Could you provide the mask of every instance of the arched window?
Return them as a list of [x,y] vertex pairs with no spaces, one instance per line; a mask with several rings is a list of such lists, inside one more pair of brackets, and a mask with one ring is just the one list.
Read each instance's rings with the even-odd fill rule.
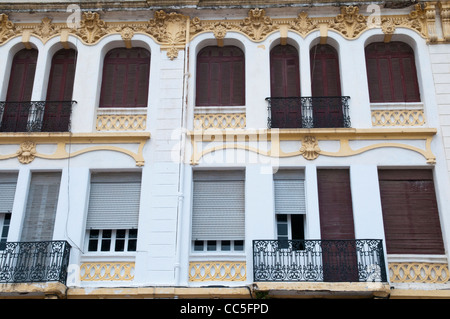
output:
[[243,52],[239,48],[232,46],[219,47],[213,46],[203,48],[198,54],[197,59],[196,90],[196,106],[240,106],[245,105],[245,57]]
[[415,63],[414,52],[410,46],[401,42],[390,42],[388,43],[373,43],[367,46],[365,50],[367,73],[369,88],[370,101],[375,103],[386,102],[420,102],[420,96]]
[[337,52],[331,45],[325,44],[320,44],[315,46],[310,50],[311,72],[312,96],[319,97],[341,96],[341,92],[339,66],[339,61]]
[[8,87],[7,97],[6,100],[10,102],[23,101],[30,101],[32,93],[35,72],[36,68],[38,52],[36,49],[23,49],[15,54],[12,64],[10,77]]
[[150,54],[148,50],[141,48],[133,48],[129,49],[123,48],[118,48],[108,52],[104,59],[102,83],[100,102],[99,107],[147,107],[149,78],[150,62]]
[[328,44],[319,44],[310,49],[310,57],[312,101],[313,127],[318,127],[322,128],[329,127],[346,127],[350,124],[346,115],[344,118],[344,112],[346,112],[347,105],[343,103],[341,92],[339,62],[338,54],[334,47]]
[[23,132],[27,131],[27,125],[33,86],[38,55],[38,51],[34,49],[23,49],[15,54],[12,63],[10,76],[8,86],[7,94],[2,117],[1,131],[10,132]]
[[270,51],[270,73],[271,87],[270,108],[271,112],[270,119],[270,126],[273,128],[297,128],[302,127],[302,109],[300,101],[300,86],[299,63],[299,58],[297,49],[290,45],[277,45]]
[[76,60],[76,51],[72,49],[62,49],[55,53],[52,60],[46,100],[49,101],[68,101],[72,99]]
[[72,49],[62,49],[55,53],[52,59],[50,74],[49,79],[42,127],[42,131],[47,132],[52,132],[57,131],[61,132],[68,131],[69,127],[72,103],[70,102],[72,98],[76,61],[76,51]]
[[299,59],[297,48],[290,45],[278,45],[271,50],[270,57],[271,87],[271,97],[299,97],[300,93]]

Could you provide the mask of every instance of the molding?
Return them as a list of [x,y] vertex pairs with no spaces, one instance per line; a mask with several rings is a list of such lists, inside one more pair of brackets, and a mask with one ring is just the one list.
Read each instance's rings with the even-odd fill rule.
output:
[[[19,144],[18,150],[14,153],[4,155],[0,153],[0,160],[15,158],[17,157],[20,163],[25,164],[29,164],[36,158],[55,160],[66,159],[81,155],[89,152],[106,150],[119,152],[127,155],[135,160],[137,166],[143,166],[145,162],[143,155],[143,148],[148,139],[150,139],[150,133],[142,133],[0,133],[0,145],[11,145]],[[56,144],[57,148],[53,154],[46,154],[38,152],[35,148],[40,144]],[[139,145],[137,153],[133,152],[122,147],[115,146],[115,144],[135,144]],[[72,144],[85,144],[85,148],[72,152],[67,152],[67,146]],[[96,146],[89,146],[89,144],[96,144]]]
[[[238,149],[245,150],[269,157],[278,158],[301,156],[308,160],[315,160],[318,156],[345,157],[358,155],[371,150],[383,148],[398,148],[410,150],[421,154],[428,164],[436,164],[436,158],[431,149],[431,143],[438,130],[431,128],[412,128],[396,129],[392,128],[374,129],[353,129],[339,128],[337,129],[268,129],[252,130],[248,129],[236,130],[219,130],[213,129],[188,131],[187,134],[191,141],[192,148],[191,165],[198,165],[202,157],[213,152],[228,149]],[[284,152],[281,147],[282,141],[303,141],[298,151]],[[322,141],[339,141],[340,147],[338,151],[332,152],[321,149],[318,143]],[[349,142],[357,140],[375,141],[375,143],[358,149],[352,149]],[[422,140],[426,143],[423,149],[407,144],[406,140]],[[269,150],[261,146],[270,147]]]
[[[40,23],[23,23],[11,21],[6,13],[0,14],[0,45],[4,44],[13,38],[21,36],[24,47],[31,47],[30,39],[32,35],[45,43],[52,38],[59,36],[63,46],[67,47],[69,35],[77,37],[86,45],[94,45],[107,36],[113,34],[120,34],[126,47],[131,48],[134,34],[143,34],[152,38],[166,53],[170,60],[176,59],[180,50],[184,50],[187,43],[200,34],[207,32],[213,33],[219,45],[223,45],[223,40],[228,32],[237,32],[243,34],[253,41],[258,42],[265,40],[267,36],[275,32],[280,32],[282,40],[286,41],[287,31],[295,32],[304,37],[319,29],[322,43],[325,41],[329,30],[337,32],[349,40],[358,38],[363,32],[375,28],[380,28],[385,33],[387,42],[397,28],[407,28],[415,31],[431,43],[438,43],[435,26],[436,2],[419,5],[413,6],[409,14],[397,15],[385,15],[381,17],[378,25],[373,26],[369,21],[369,16],[361,14],[357,6],[340,6],[340,13],[333,17],[309,17],[308,12],[302,11],[294,18],[272,18],[266,15],[265,9],[254,8],[248,11],[247,17],[235,20],[202,20],[197,17],[192,18],[181,13],[160,11],[154,11],[154,17],[146,21],[129,21],[113,22],[103,20],[98,12],[83,12],[79,27],[69,27],[65,22],[54,23],[51,17],[44,17]],[[442,18],[442,27],[444,31],[444,39],[450,39],[450,2],[438,2]]]

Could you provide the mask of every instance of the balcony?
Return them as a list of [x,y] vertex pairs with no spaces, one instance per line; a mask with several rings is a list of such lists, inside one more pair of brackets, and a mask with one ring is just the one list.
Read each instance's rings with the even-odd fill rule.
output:
[[59,282],[65,285],[67,277],[67,272],[69,261],[70,245],[65,241],[46,241],[42,242],[10,242],[2,243],[0,253],[0,283],[24,283],[47,282]]
[[382,240],[264,240],[254,240],[253,245],[253,273],[255,282],[382,282],[387,282]]
[[72,106],[75,102],[73,101],[34,101],[10,102],[0,101],[0,132],[69,132],[70,128],[70,121]]
[[268,124],[268,128],[347,128],[351,127],[349,112],[349,101],[350,97],[346,96],[339,96],[335,97],[275,97],[265,98],[268,102],[268,115],[269,113]]

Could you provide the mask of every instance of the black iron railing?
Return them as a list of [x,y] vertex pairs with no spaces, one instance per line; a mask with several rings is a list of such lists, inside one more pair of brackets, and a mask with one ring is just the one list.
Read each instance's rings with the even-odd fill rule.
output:
[[340,96],[336,97],[275,97],[265,98],[268,102],[268,128],[346,128],[351,127],[349,112],[349,101],[350,97],[346,96]]
[[362,240],[253,240],[253,267],[254,281],[294,281],[317,282],[387,282],[382,240]]
[[72,106],[76,101],[36,101],[10,102],[0,101],[0,132],[66,132],[70,131],[70,121]]
[[3,243],[0,252],[0,283],[16,283],[39,282],[52,282],[56,281],[65,284],[67,277],[67,272],[69,260],[70,246],[66,241],[45,241],[43,242],[9,242]]

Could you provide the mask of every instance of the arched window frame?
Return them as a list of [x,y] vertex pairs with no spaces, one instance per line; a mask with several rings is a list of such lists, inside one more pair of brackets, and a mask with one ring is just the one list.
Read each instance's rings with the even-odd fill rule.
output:
[[[214,46],[209,46],[200,50],[197,56],[196,85],[196,106],[241,106],[245,105],[245,56],[243,51],[239,48],[235,46],[226,46],[222,47]],[[225,73],[229,71],[228,75]]]
[[414,50],[408,44],[398,41],[388,42],[390,43],[379,42],[375,42],[368,45],[365,49],[366,68],[369,90],[370,101],[373,103],[398,103],[419,102],[421,101],[417,75]]
[[[144,48],[137,47],[132,49],[122,48],[116,48],[109,51],[104,58],[102,82],[99,107],[147,107],[148,102],[150,63],[150,52]],[[133,72],[132,66],[137,64],[138,70]]]

